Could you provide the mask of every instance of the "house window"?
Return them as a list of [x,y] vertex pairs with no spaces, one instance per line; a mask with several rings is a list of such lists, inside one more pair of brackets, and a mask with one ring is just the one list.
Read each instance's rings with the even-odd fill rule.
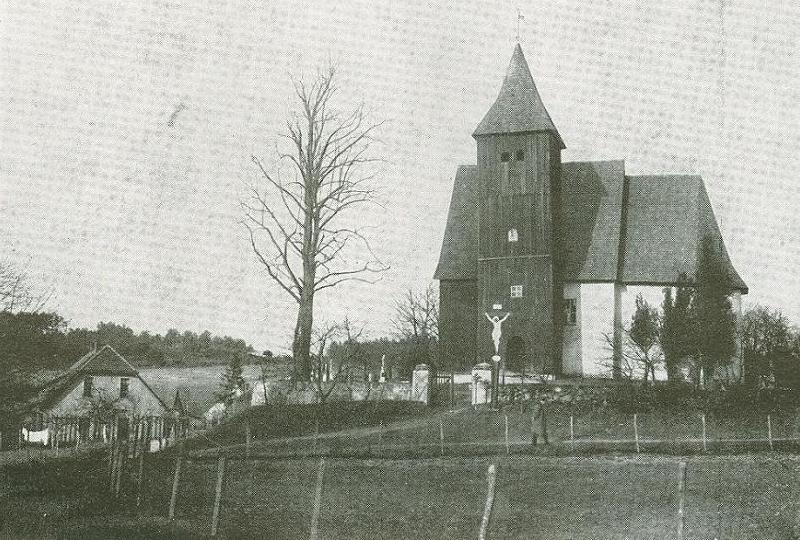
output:
[[510,162],[511,158],[511,153],[509,152],[502,152],[501,155],[501,162]]
[[85,397],[91,397],[92,393],[93,385],[93,379],[90,375],[84,378],[83,395]]
[[521,285],[511,285],[510,290],[511,298],[522,298],[523,296],[523,286]]
[[515,157],[516,161],[524,161],[525,159],[525,155],[524,150],[517,150],[516,153]]
[[564,325],[577,325],[577,303],[576,299],[564,299]]
[[517,229],[513,228],[508,231],[508,242],[517,242],[519,238],[518,237],[518,233]]
[[124,377],[120,379],[120,398],[124,398],[128,396],[129,390],[129,378],[125,377]]

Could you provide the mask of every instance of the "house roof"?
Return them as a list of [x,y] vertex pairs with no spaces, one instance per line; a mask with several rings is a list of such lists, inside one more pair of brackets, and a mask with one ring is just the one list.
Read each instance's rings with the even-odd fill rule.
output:
[[474,131],[473,136],[478,136],[503,133],[551,131],[557,138],[562,149],[565,146],[541,99],[520,45],[516,44],[502,85],[496,100]]
[[69,368],[69,371],[80,371],[87,375],[109,375],[132,376],[138,375],[138,371],[123,357],[118,353],[109,345],[105,345],[99,349],[91,351],[82,357]]
[[49,409],[58,403],[88,376],[108,376],[135,377],[139,379],[148,391],[153,394],[166,411],[171,409],[154,390],[140,376],[138,370],[110,346],[106,345],[99,349],[91,351],[79,359],[65,372],[44,385],[34,398],[26,404],[25,409],[44,411]]
[[[557,249],[562,249],[564,280],[583,282],[616,282],[627,284],[675,285],[695,276],[704,239],[710,240],[714,256],[727,274],[731,287],[746,293],[748,288],[731,263],[701,177],[672,175],[625,177],[623,161],[562,163],[562,178],[561,212],[563,225]],[[456,176],[439,263],[434,278],[441,280],[468,280],[476,278],[478,254],[478,174],[475,166],[460,166]]]

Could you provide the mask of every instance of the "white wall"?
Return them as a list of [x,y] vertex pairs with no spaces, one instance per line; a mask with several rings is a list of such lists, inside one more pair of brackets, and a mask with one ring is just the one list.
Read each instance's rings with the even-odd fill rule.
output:
[[580,335],[582,376],[587,377],[610,377],[613,352],[609,343],[605,336],[613,336],[614,324],[614,284],[606,283],[585,283],[579,285],[580,304],[578,310],[578,323],[580,327]]
[[[118,402],[119,406],[136,415],[160,415],[166,410],[155,396],[147,389],[140,379],[133,377],[129,377],[129,384],[128,397],[120,400],[120,376],[93,376],[93,393],[100,390],[108,399]],[[51,414],[60,415],[78,415],[89,410],[89,398],[83,397],[84,382],[82,378],[75,387],[55,406],[50,410]]]

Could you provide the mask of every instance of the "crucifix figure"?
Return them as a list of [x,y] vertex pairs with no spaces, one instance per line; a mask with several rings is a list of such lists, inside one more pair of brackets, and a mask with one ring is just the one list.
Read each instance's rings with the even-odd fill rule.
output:
[[525,20],[524,16],[518,8],[517,10],[516,32],[516,41],[519,42],[520,40],[520,21],[524,21]]
[[509,311],[502,319],[497,316],[490,317],[488,313],[485,313],[485,316],[493,326],[492,334],[492,338],[494,343],[495,351],[495,355],[499,355],[499,347],[502,330],[501,331],[502,324],[510,315]]

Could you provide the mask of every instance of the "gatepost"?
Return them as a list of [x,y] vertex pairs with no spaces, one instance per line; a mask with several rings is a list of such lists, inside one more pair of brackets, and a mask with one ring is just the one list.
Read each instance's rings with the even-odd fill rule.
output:
[[419,401],[427,405],[430,403],[431,388],[430,381],[430,367],[426,364],[419,364],[415,366],[412,376],[411,401]]
[[489,404],[491,401],[492,375],[492,366],[484,362],[474,366],[472,370],[472,406]]

